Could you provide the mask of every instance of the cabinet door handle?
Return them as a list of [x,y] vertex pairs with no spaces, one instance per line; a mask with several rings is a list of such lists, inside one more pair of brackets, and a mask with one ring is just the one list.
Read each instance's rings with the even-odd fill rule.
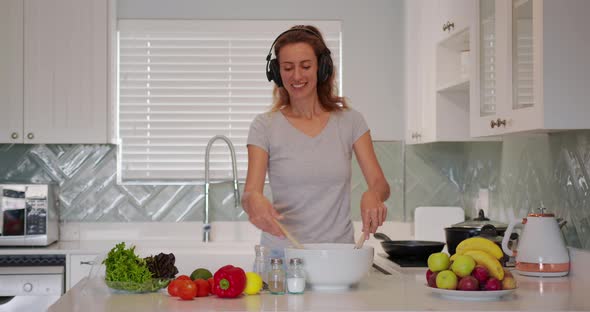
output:
[[492,129],[496,127],[497,126],[498,126],[495,120],[492,120],[490,124],[490,125]]
[[498,127],[502,126],[506,127],[506,119],[503,119],[503,120],[499,118],[498,118],[496,122],[497,126]]
[[32,132],[27,134],[27,138],[31,140],[34,139],[34,135]]
[[14,139],[18,139],[19,136],[17,132],[13,132],[11,135],[11,138]]
[[442,28],[443,32],[447,30],[448,30],[449,26],[449,22],[447,21],[443,26]]
[[94,265],[95,262],[93,261],[80,261],[80,265]]
[[454,22],[449,22],[448,25],[448,27],[447,27],[450,32],[453,28],[454,30]]

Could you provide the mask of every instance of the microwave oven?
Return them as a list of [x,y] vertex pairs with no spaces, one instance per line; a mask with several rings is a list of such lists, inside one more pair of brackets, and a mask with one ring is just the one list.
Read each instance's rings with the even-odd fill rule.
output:
[[59,234],[59,219],[57,211],[57,197],[55,184],[0,184],[0,246],[46,246],[58,240]]

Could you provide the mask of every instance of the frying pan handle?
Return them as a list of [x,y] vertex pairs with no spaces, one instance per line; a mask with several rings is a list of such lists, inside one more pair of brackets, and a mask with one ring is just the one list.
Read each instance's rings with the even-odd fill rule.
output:
[[373,234],[374,238],[381,240],[387,241],[391,241],[391,239],[386,235],[382,233],[377,232],[377,233]]

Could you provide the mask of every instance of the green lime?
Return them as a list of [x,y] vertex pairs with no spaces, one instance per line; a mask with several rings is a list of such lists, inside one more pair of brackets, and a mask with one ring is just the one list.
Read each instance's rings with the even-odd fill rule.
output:
[[211,272],[208,270],[204,268],[198,268],[192,272],[190,276],[191,280],[202,279],[206,280],[212,277],[213,276]]

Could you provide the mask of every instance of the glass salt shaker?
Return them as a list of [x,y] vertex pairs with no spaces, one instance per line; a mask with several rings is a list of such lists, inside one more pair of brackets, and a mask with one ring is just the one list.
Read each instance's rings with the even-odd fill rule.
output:
[[268,279],[267,281],[269,290],[271,294],[285,294],[285,272],[283,268],[283,262],[281,258],[272,258],[270,261],[271,265],[270,269],[268,273]]
[[269,260],[269,250],[267,247],[260,245],[255,245],[255,258],[253,266],[253,271],[262,277],[263,283],[263,289],[266,290],[268,289],[267,281],[268,277],[267,272],[268,274]]
[[291,258],[290,261],[287,273],[287,284],[288,292],[292,294],[302,294],[304,291],[306,283],[305,272],[303,267],[303,263],[301,258]]

